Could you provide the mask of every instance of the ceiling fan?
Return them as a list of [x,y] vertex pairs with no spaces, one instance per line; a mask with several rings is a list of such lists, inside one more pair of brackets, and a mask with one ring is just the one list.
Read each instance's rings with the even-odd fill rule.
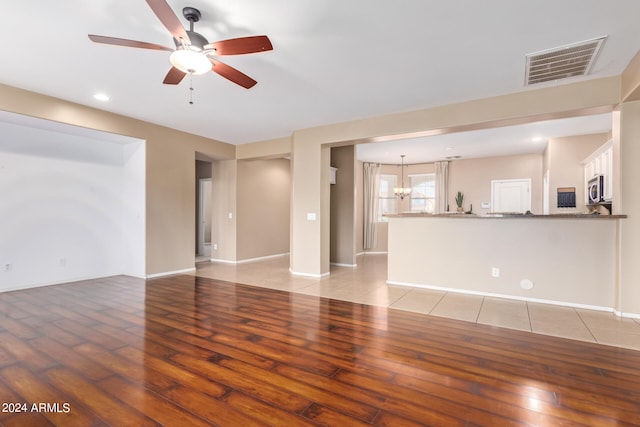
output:
[[172,66],[162,83],[173,85],[179,84],[187,74],[194,75],[203,74],[211,70],[234,83],[248,89],[254,86],[258,82],[236,69],[219,61],[215,56],[246,54],[272,50],[273,46],[266,35],[236,38],[209,43],[205,37],[194,31],[194,23],[200,20],[201,14],[198,9],[191,7],[183,7],[183,15],[190,23],[190,29],[185,31],[179,19],[165,0],[146,0],[151,9],[174,38],[176,49],[147,42],[89,34],[88,38],[97,43],[172,52],[170,58]]

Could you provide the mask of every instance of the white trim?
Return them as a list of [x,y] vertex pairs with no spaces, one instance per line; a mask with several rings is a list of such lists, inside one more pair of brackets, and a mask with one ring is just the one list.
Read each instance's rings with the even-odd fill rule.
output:
[[97,276],[86,276],[64,279],[61,281],[48,282],[32,284],[20,285],[12,286],[5,288],[0,287],[0,293],[12,291],[23,290],[42,287],[49,286],[53,286],[78,282],[93,280],[116,277],[121,276],[130,276],[143,279],[146,277],[134,276],[129,274],[119,273],[114,274],[110,274]]
[[318,274],[313,274],[297,272],[293,271],[290,267],[289,271],[292,275],[304,277],[317,278],[321,278],[329,276],[330,275],[329,271],[328,273]]
[[613,312],[616,316],[620,317],[636,319],[640,319],[640,314],[634,313],[628,313],[616,310],[615,308],[613,311]]
[[284,253],[280,254],[270,255],[267,256],[245,259],[237,261],[238,264],[247,263],[266,260],[276,258],[284,257],[289,255],[289,253]]
[[356,254],[358,256],[363,255],[367,255],[371,254],[373,255],[388,254],[388,252],[386,251],[363,251],[365,252],[360,252]]
[[357,268],[357,264],[353,264],[335,263],[330,263],[330,265],[341,267],[344,267]]
[[590,305],[542,299],[492,293],[468,290],[421,284],[410,283],[404,282],[386,281],[387,284],[394,285],[437,290],[455,293],[502,298],[506,299],[523,301],[554,305],[592,310],[616,313],[616,311],[611,307],[596,306]]
[[211,258],[210,261],[215,262],[230,264],[241,264],[255,262],[260,261],[287,256],[290,254],[288,253],[281,253],[283,254],[278,254],[266,256],[247,259],[241,260],[228,260]]
[[185,269],[166,272],[156,273],[148,275],[146,275],[146,279],[151,279],[161,277],[175,275],[187,273],[191,272],[196,271],[196,270],[195,266],[191,268]]
[[226,260],[222,259],[210,258],[211,263],[212,262],[215,262],[229,264],[236,264],[239,262],[232,260]]

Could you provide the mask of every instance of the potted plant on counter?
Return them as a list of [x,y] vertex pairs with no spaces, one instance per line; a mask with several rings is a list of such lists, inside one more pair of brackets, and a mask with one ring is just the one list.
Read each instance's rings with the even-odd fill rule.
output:
[[457,212],[460,213],[464,213],[463,200],[464,202],[464,195],[462,192],[458,191],[455,197],[455,201],[457,206]]

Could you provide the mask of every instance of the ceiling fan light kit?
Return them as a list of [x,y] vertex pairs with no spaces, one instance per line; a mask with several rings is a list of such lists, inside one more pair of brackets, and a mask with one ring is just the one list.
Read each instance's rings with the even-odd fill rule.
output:
[[180,48],[171,53],[170,58],[170,63],[175,67],[184,73],[196,75],[201,75],[206,73],[211,70],[212,64],[208,58],[200,52],[188,49]]
[[258,82],[236,69],[219,61],[216,56],[247,54],[272,50],[273,46],[267,36],[249,36],[209,43],[205,37],[194,31],[194,23],[200,20],[201,14],[198,9],[191,7],[183,7],[183,15],[190,24],[189,30],[185,30],[179,19],[165,0],[146,0],[150,8],[175,39],[175,49],[151,43],[105,36],[88,35],[93,42],[104,44],[172,52],[169,59],[172,66],[164,79],[163,84],[178,85],[186,75],[200,75],[212,71],[236,84],[248,89],[254,86]]

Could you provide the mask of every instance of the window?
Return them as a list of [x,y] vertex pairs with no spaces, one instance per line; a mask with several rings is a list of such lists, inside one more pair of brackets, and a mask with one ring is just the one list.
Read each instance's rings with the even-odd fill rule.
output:
[[385,222],[388,220],[382,215],[387,214],[392,214],[397,213],[397,208],[396,199],[394,193],[394,189],[397,185],[397,175],[380,174],[379,179],[380,181],[378,199],[378,222]]
[[410,199],[410,211],[415,212],[424,212],[433,213],[435,206],[435,174],[417,174],[413,175],[409,175],[410,188],[412,189]]

